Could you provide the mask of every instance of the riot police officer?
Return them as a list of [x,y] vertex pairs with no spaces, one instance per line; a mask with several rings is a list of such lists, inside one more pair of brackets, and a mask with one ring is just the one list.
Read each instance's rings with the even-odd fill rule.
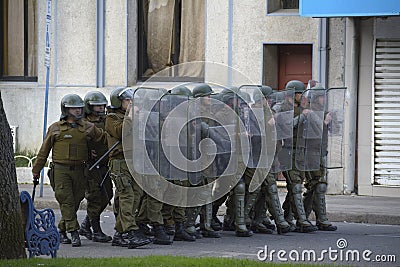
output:
[[[193,88],[192,95],[193,93],[193,98],[201,98],[202,108],[204,112],[200,111],[205,115],[209,114],[210,105],[211,99],[211,94],[214,94],[212,89],[209,85],[205,84],[200,84]],[[212,218],[212,203],[204,205],[204,225],[201,227],[203,228],[201,232],[202,236],[206,237],[215,238],[220,238],[221,234],[217,231],[214,231],[211,226]],[[201,210],[201,206],[197,207],[191,207],[186,209],[186,214],[187,220],[185,224],[185,231],[191,235],[201,239],[201,235],[196,232],[195,226],[196,220]],[[206,129],[208,126],[206,117],[202,119],[195,121],[201,126],[201,136],[207,136]],[[201,179],[200,184],[211,182],[204,175]],[[210,192],[205,192],[205,195],[212,193]]]
[[[48,129],[47,133],[32,169],[33,176],[38,177],[47,160],[50,150],[52,150],[52,162],[53,174],[51,178],[56,199],[60,206],[61,214],[61,219],[58,225],[60,235],[61,243],[66,244],[72,243],[73,247],[81,246],[79,234],[79,224],[77,220],[77,211],[81,202],[85,195],[86,181],[84,173],[85,164],[88,159],[88,154],[87,137],[94,142],[105,142],[106,136],[105,132],[101,129],[97,128],[94,124],[88,121],[82,120],[84,103],[80,96],[73,94],[68,94],[63,97],[61,101],[61,116],[60,121],[53,123]],[[67,237],[66,231],[71,234],[72,241]]]
[[[295,162],[295,153],[293,153],[293,159],[292,170],[282,172],[286,179],[288,193],[283,204],[284,214],[285,218],[291,226],[291,230],[295,231],[304,232],[304,233],[316,231],[318,229],[308,221],[306,215],[302,198],[302,185],[305,177],[305,173],[297,168]],[[295,94],[294,113],[294,119],[293,126],[294,124],[293,137],[293,147],[296,151],[297,145],[298,130],[299,120],[309,111],[305,108],[308,103],[301,103],[302,97],[302,93],[306,90],[304,85],[301,81],[295,80],[287,82],[286,90],[294,90]],[[297,221],[295,227],[293,224],[293,212]]]
[[320,231],[336,231],[337,227],[333,225],[328,219],[326,213],[326,204],[325,195],[327,191],[327,184],[326,157],[328,153],[327,149],[328,145],[328,126],[331,121],[331,116],[330,112],[325,110],[326,102],[325,94],[326,90],[321,86],[316,86],[312,88],[312,98],[311,100],[314,110],[320,111],[324,111],[324,116],[322,138],[322,144],[320,149],[321,153],[320,164],[319,170],[311,171],[306,171],[306,180],[305,187],[307,190],[304,194],[303,200],[307,218],[313,209],[315,213],[316,217],[316,225]]
[[[268,218],[267,207],[275,222],[278,234],[283,234],[289,231],[289,224],[285,221],[278,194],[278,190],[276,182],[277,174],[275,168],[275,164],[280,166],[278,168],[282,167],[280,163],[276,161],[279,159],[275,158],[275,162],[261,185],[261,190],[254,208],[252,229],[254,232],[269,233],[276,228],[275,227]],[[284,103],[280,103],[275,96],[271,97],[273,91],[271,87],[267,86],[263,86],[260,88],[261,94],[255,90],[254,100],[255,102],[254,107],[259,106],[261,107],[270,104],[280,105],[280,110],[293,110],[293,104],[288,103],[286,108]],[[277,140],[275,156],[279,155],[282,145],[282,141]],[[278,117],[275,122],[275,125],[278,121]]]
[[[87,215],[82,223],[79,232],[83,236],[95,242],[107,242],[113,239],[109,236],[104,234],[100,225],[100,216],[112,198],[113,194],[111,180],[108,174],[108,157],[105,157],[92,171],[86,170],[88,182],[88,186],[85,196],[87,200]],[[105,108],[108,102],[105,96],[100,91],[92,91],[87,93],[84,99],[85,107],[85,119],[95,124],[97,128],[105,129]],[[96,159],[106,153],[107,149],[107,144],[104,143],[88,141],[89,157],[88,166],[91,166],[95,163]],[[94,230],[92,235],[91,227]]]
[[[164,203],[162,209],[162,214],[166,231],[169,235],[173,235],[173,241],[194,241],[197,239],[193,236],[188,234],[184,229],[184,224],[186,221],[185,207],[174,206]],[[185,86],[181,85],[173,88],[169,93],[170,100],[175,103],[170,103],[172,108],[179,104],[183,101],[187,100],[192,97],[192,92]],[[182,186],[189,186],[188,176],[184,177],[171,177],[170,182],[177,185]],[[171,168],[171,166],[165,162],[164,165]],[[169,114],[162,114],[163,116],[167,116]],[[176,197],[186,197],[184,196],[178,196]]]
[[[116,232],[113,237],[112,246],[121,246],[130,248],[136,248],[151,243],[151,240],[146,237],[140,230],[136,222],[136,214],[139,207],[139,203],[143,192],[132,176],[127,165],[122,145],[123,123],[132,123],[129,116],[124,116],[131,106],[133,95],[132,89],[120,87],[113,90],[110,96],[110,104],[105,123],[105,128],[108,134],[107,141],[109,149],[117,143],[119,144],[109,153],[109,163],[110,175],[118,193],[118,200],[119,204],[115,227]],[[123,232],[127,234],[127,241],[122,237]],[[132,134],[130,131],[128,134]]]
[[[251,222],[249,216],[259,191],[259,188],[251,193],[248,190],[248,186],[252,178],[255,173],[255,169],[246,167],[243,172],[243,174],[236,185],[230,193],[226,202],[227,209],[224,221],[224,230],[230,230],[234,221],[235,234],[239,237],[249,237],[253,235],[252,231],[248,229],[247,224],[250,226]],[[240,119],[246,121],[245,113],[240,105],[244,102],[243,99],[239,99],[240,93],[238,87],[232,87],[222,90],[221,95],[222,101],[236,112]]]
[[[163,203],[145,192],[144,191],[141,199],[141,203],[138,214],[137,219],[138,225],[142,232],[146,232],[149,233],[148,226],[149,224],[152,229],[152,235],[154,235],[153,243],[161,245],[169,245],[173,243],[173,240],[171,240],[165,231],[163,218],[162,211]],[[158,141],[152,141],[148,140],[146,143],[146,147],[147,153],[152,153],[151,159],[155,162],[151,162],[157,166],[158,156]],[[146,131],[153,131],[158,132],[158,125],[152,124],[151,122],[147,122],[143,125]],[[151,109],[152,113],[153,112],[159,113],[161,108],[162,103],[159,98],[155,105]],[[164,89],[159,89],[160,92],[167,91]],[[146,99],[146,93],[144,97]]]

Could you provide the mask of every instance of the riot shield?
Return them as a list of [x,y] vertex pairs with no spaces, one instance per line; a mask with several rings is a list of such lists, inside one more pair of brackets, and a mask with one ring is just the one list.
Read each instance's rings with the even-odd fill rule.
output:
[[160,102],[160,121],[159,121],[161,132],[161,140],[159,166],[160,175],[168,180],[188,180],[188,172],[187,159],[189,158],[188,151],[187,111],[189,96],[181,95],[176,95],[168,93],[161,97]]
[[302,94],[300,104],[300,114],[295,119],[295,123],[297,126],[297,136],[295,158],[295,165],[298,170],[305,171],[319,170],[322,155],[321,151],[322,139],[324,127],[325,105],[326,104],[325,97],[326,89],[309,89]]
[[261,90],[260,91],[261,86],[257,85],[243,85],[239,87],[238,109],[238,113],[245,129],[245,135],[248,139],[248,142],[241,142],[241,147],[242,155],[247,167],[252,168],[270,168],[272,161],[272,157],[268,157],[268,154],[270,145],[268,141],[271,140],[271,136],[267,136],[268,129],[267,114],[266,108],[267,108],[266,100]]
[[159,175],[159,113],[160,102],[159,100],[163,93],[162,89],[150,88],[137,88],[135,92],[132,104],[134,111],[132,115],[133,127],[133,171],[140,175]]
[[326,113],[325,117],[327,122],[326,126],[327,130],[327,135],[323,136],[322,145],[322,152],[323,156],[326,156],[326,162],[324,162],[326,168],[343,168],[343,157],[342,152],[343,148],[344,126],[345,121],[344,118],[344,111],[346,88],[332,88],[327,90],[326,95],[326,102],[327,100],[326,109]]
[[275,158],[271,168],[271,173],[276,173],[292,169],[293,138],[293,128],[294,106],[294,90],[281,90],[283,91],[276,92],[268,97],[269,98],[268,103],[273,103],[272,109],[273,113],[276,135],[276,149]]
[[229,107],[222,102],[209,96],[204,96],[189,101],[188,112],[188,139],[190,166],[189,180],[191,184],[199,184],[202,178],[214,178],[236,174],[237,164],[236,148],[237,124],[237,120],[235,112]]

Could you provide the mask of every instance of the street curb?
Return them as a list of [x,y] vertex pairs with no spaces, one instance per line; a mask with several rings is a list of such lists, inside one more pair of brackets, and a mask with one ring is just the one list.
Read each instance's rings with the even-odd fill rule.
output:
[[[369,214],[367,213],[363,214],[351,212],[327,212],[327,216],[331,222],[341,222],[362,223],[371,224],[394,225],[400,225],[400,216],[393,215],[373,214]],[[50,208],[55,210],[59,209],[59,205],[56,201],[42,200],[38,197],[37,197],[34,204],[36,209]],[[218,212],[218,216],[225,216],[226,207],[222,205]],[[80,206],[79,210],[86,210],[87,206],[86,200],[83,200]],[[112,204],[111,206],[108,205],[105,210],[113,212]],[[310,218],[311,221],[315,221],[315,216],[311,213]]]

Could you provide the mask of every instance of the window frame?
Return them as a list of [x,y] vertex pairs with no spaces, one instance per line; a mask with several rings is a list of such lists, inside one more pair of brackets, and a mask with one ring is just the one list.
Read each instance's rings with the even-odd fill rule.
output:
[[[10,81],[33,82],[38,82],[38,76],[28,76],[28,26],[29,28],[28,21],[28,0],[24,0],[24,57],[24,76],[9,76],[3,74],[4,68],[4,59],[5,53],[4,49],[0,51],[0,81]],[[5,36],[4,27],[5,27],[4,23],[4,19],[0,19],[0,43],[4,45]],[[5,10],[4,9],[4,4],[6,0],[0,0],[0,14],[4,14]]]
[[[283,8],[282,1],[280,0],[266,0],[266,15],[269,16],[299,16],[299,8],[295,9],[287,9]],[[301,0],[297,0],[299,1]]]
[[[161,77],[145,76],[143,75],[146,69],[146,61],[147,53],[146,51],[147,47],[145,38],[144,24],[143,1],[137,1],[137,20],[138,26],[137,51],[138,55],[137,60],[137,82],[144,82],[147,80],[151,79],[152,82],[204,82],[204,77],[182,77],[178,76],[168,77]],[[181,12],[180,8],[181,6],[181,0],[175,0],[174,15],[174,31],[175,37],[178,41],[180,34]],[[174,56],[170,59],[175,63],[171,67],[178,65],[179,54],[180,50],[180,43],[174,47]]]

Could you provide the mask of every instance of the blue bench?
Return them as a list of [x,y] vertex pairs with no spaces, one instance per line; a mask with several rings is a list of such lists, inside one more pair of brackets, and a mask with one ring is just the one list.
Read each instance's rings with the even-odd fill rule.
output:
[[55,215],[52,209],[48,208],[41,210],[36,210],[30,195],[27,191],[22,191],[20,195],[20,200],[23,212],[23,220],[26,246],[29,252],[29,258],[42,255],[51,255],[54,259],[57,255],[57,250],[59,249],[60,237],[55,222]]

